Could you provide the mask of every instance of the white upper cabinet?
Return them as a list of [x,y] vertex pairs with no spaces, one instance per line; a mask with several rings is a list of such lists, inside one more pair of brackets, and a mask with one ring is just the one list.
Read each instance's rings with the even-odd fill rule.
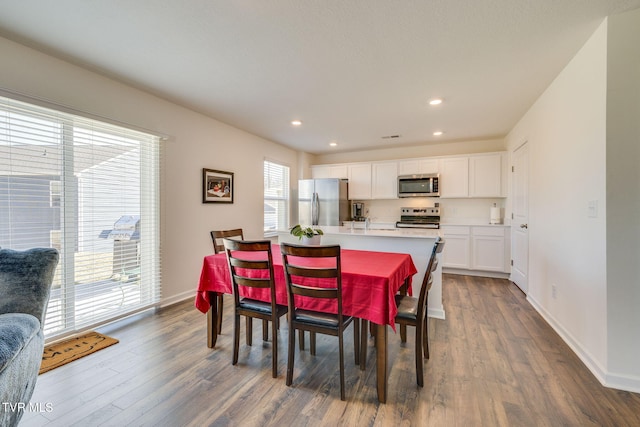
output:
[[440,163],[440,193],[442,198],[464,198],[468,197],[475,198],[506,197],[506,153],[489,153],[463,157],[441,158]]
[[311,166],[311,170],[312,178],[316,179],[321,178],[331,178],[348,179],[348,168],[346,164],[336,164],[334,165],[317,165]]
[[438,159],[412,159],[410,160],[402,160],[398,162],[398,176],[404,175],[425,174],[435,173],[439,173],[439,163]]
[[502,153],[492,153],[484,155],[478,155],[469,157],[469,197],[504,197],[506,192],[505,174],[504,170],[506,163],[506,156]]
[[461,198],[469,196],[469,157],[454,157],[452,158],[444,158],[440,160],[440,180],[439,184],[440,190],[440,197],[445,198]]
[[349,200],[366,200],[371,199],[372,191],[372,174],[371,163],[348,164],[348,186]]
[[372,163],[372,173],[371,177],[372,184],[371,195],[372,199],[397,199],[397,187],[398,163],[394,161],[395,162],[380,162]]
[[410,159],[388,161],[319,165],[311,166],[312,178],[345,178],[349,180],[349,200],[397,199],[397,176],[438,173],[440,177],[439,188],[441,198],[484,198],[507,197],[507,155],[503,152],[459,156]]

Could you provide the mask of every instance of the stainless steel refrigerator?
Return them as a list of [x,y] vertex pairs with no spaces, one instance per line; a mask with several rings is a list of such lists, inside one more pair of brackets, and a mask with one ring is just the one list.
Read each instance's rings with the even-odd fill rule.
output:
[[336,179],[328,178],[326,179],[315,179],[299,180],[298,189],[298,202],[299,224],[306,226],[314,225],[323,226],[341,226],[343,221],[348,221],[350,217],[348,195],[348,184],[346,179]]

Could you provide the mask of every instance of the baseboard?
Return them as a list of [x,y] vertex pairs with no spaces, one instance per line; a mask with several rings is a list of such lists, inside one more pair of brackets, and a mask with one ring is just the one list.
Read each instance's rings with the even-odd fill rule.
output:
[[527,296],[527,300],[534,308],[564,341],[602,385],[606,387],[632,392],[640,393],[640,378],[626,375],[621,375],[608,372],[607,371],[576,339],[558,323],[553,316],[549,313],[531,296]]
[[431,318],[435,318],[443,320],[445,320],[445,312],[443,307],[441,306],[442,307],[438,309],[428,308],[427,312],[427,316]]
[[640,377],[634,376],[628,376],[610,373],[608,373],[606,377],[606,386],[612,388],[632,392],[636,393],[640,393]]
[[473,270],[459,269],[455,268],[443,267],[442,272],[447,274],[464,275],[479,277],[499,278],[504,279],[510,279],[510,273],[498,272],[485,271]]
[[182,293],[165,299],[163,298],[160,303],[160,308],[164,308],[169,306],[183,302],[189,299],[195,300],[195,296],[193,290],[187,291]]

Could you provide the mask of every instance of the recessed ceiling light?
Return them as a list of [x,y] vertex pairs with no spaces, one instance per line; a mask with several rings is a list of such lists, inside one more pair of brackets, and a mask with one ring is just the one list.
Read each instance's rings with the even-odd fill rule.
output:
[[337,142],[333,141],[328,144],[332,147],[334,147],[338,145]]
[[444,133],[441,131],[435,131],[434,133],[433,131],[433,136],[440,136]]
[[429,102],[430,105],[438,105],[442,103],[443,101],[444,100],[437,98],[433,98],[435,99],[431,99]]
[[303,123],[299,120],[295,120],[291,121],[291,123],[293,126],[299,126]]

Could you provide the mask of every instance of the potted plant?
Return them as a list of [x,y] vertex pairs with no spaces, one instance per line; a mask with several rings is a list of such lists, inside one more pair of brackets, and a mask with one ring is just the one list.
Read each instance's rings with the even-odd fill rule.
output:
[[310,245],[320,245],[321,240],[321,236],[324,234],[322,230],[318,228],[306,227],[303,228],[299,223],[290,229],[290,234],[298,238],[303,244]]

